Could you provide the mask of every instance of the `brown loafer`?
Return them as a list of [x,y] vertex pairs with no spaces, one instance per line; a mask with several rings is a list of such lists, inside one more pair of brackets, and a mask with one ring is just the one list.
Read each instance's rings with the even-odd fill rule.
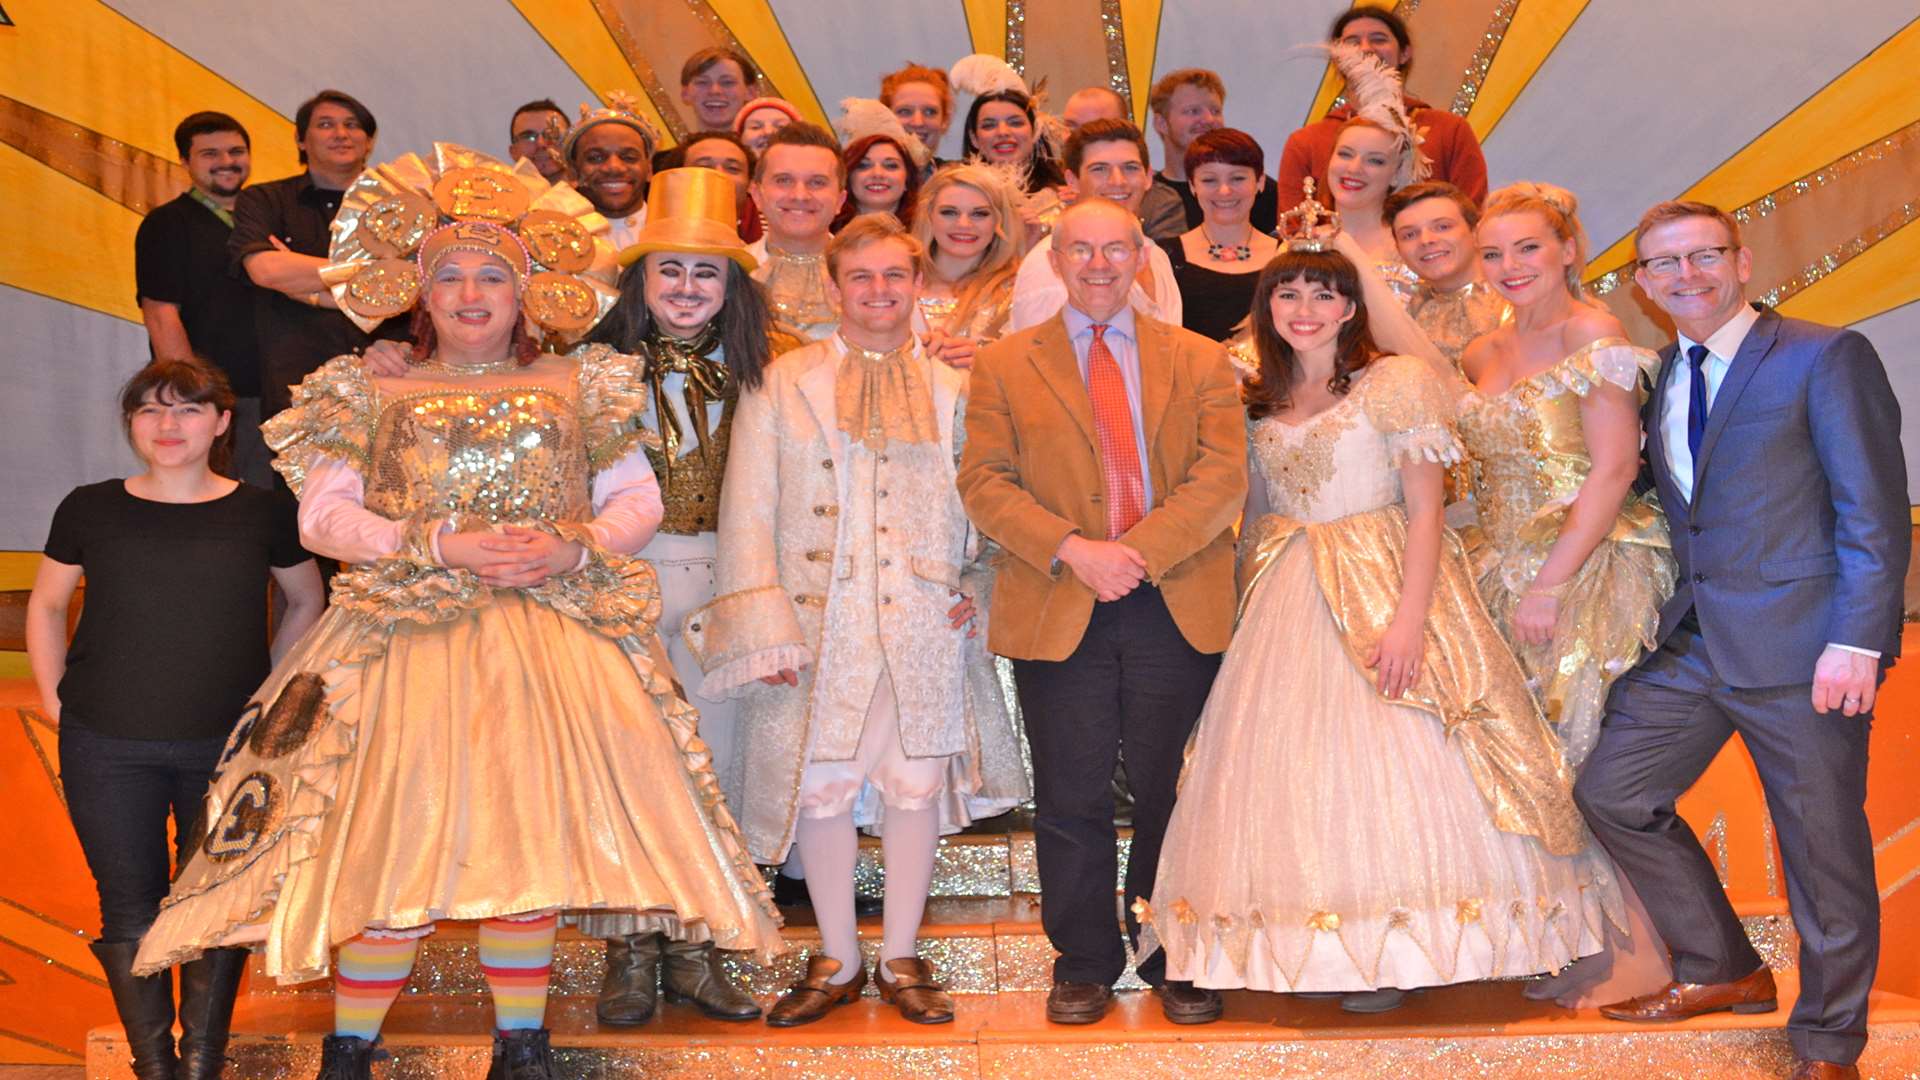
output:
[[1105,1014],[1113,998],[1111,987],[1103,984],[1076,982],[1055,982],[1050,990],[1046,1005],[1046,1017],[1049,1022],[1060,1024],[1089,1024],[1099,1021]]
[[939,1024],[952,1022],[955,1016],[953,998],[933,981],[930,962],[916,956],[885,961],[876,970],[875,979],[882,1002],[896,1005],[904,1018],[917,1024]]
[[866,985],[867,975],[863,965],[851,981],[843,984],[833,984],[830,979],[842,970],[841,962],[817,953],[809,957],[807,973],[804,979],[790,987],[769,1012],[766,1021],[769,1026],[788,1027],[804,1025],[822,1019],[832,1008],[858,1001]]
[[1821,1060],[1809,1059],[1798,1060],[1795,1069],[1791,1075],[1791,1080],[1859,1080],[1860,1074],[1857,1066],[1849,1064],[1845,1065]]
[[1191,982],[1169,980],[1154,991],[1160,996],[1164,1018],[1174,1024],[1201,1024],[1216,1021],[1223,1013],[1223,999],[1217,991],[1196,987]]
[[1709,1013],[1731,1010],[1736,1013],[1763,1013],[1777,1010],[1777,992],[1771,970],[1764,965],[1753,973],[1733,982],[1714,984],[1671,983],[1660,991],[1601,1007],[1600,1012],[1610,1019],[1632,1022],[1666,1022],[1683,1020]]

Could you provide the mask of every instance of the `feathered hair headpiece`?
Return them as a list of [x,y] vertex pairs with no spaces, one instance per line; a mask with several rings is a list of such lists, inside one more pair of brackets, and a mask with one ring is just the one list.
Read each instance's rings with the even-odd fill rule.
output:
[[948,75],[953,89],[976,97],[1015,89],[1029,98],[1033,96],[1022,76],[1003,58],[987,54],[977,53],[965,57],[954,63]]
[[877,99],[851,97],[841,100],[841,113],[834,125],[843,145],[849,146],[865,137],[879,135],[892,139],[910,155],[915,166],[923,169],[932,158],[932,151],[916,137],[907,132],[890,108]]
[[1334,64],[1346,81],[1345,98],[1354,115],[1376,124],[1398,137],[1405,149],[1393,183],[1396,188],[1427,178],[1432,172],[1432,163],[1420,150],[1424,135],[1413,123],[1405,103],[1403,84],[1399,73],[1370,52],[1356,45],[1336,43],[1327,46]]

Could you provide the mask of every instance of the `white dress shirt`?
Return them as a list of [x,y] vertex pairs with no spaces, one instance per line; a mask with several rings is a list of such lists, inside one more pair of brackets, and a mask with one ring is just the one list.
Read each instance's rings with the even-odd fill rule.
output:
[[[1691,504],[1694,479],[1694,459],[1687,437],[1691,400],[1691,365],[1687,353],[1696,344],[1705,345],[1710,353],[1702,365],[1709,412],[1734,358],[1761,313],[1750,305],[1743,305],[1737,313],[1702,342],[1695,343],[1683,333],[1678,333],[1676,358],[1668,377],[1660,423],[1665,454],[1671,477],[1683,500]],[[1877,658],[1880,652],[1830,641],[1829,647]]]
[[[1143,488],[1142,513],[1152,510],[1154,494],[1142,419],[1142,379],[1134,311],[1126,307],[1107,321],[1103,339],[1120,370],[1131,417]],[[1060,309],[1076,355],[1080,377],[1086,383],[1089,371],[1089,353],[1094,336],[1092,319],[1069,304]]]
[[644,201],[634,213],[623,218],[608,216],[609,230],[608,239],[616,253],[635,243],[646,219],[647,208]]
[[[1050,259],[1051,240],[1041,243],[1028,253],[1021,264],[1014,282],[1009,327],[1013,332],[1045,322],[1066,305],[1068,293],[1064,282],[1055,271]],[[1183,308],[1179,288],[1168,255],[1156,244],[1150,242],[1144,245],[1156,295],[1150,299],[1136,280],[1130,287],[1131,308],[1172,326],[1182,326]]]

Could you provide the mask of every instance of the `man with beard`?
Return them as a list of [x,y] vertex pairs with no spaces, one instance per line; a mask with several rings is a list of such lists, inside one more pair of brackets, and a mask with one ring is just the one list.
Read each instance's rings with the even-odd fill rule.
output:
[[796,122],[776,131],[756,163],[750,191],[765,223],[766,235],[750,249],[760,264],[753,277],[764,285],[778,327],[803,338],[818,340],[831,336],[839,326],[840,310],[831,293],[824,255],[830,239],[830,224],[847,197],[845,169],[838,142],[827,131],[810,123]]
[[[1173,71],[1156,82],[1148,98],[1153,125],[1162,147],[1164,164],[1142,201],[1141,215],[1146,233],[1152,240],[1175,237],[1201,225],[1204,214],[1184,165],[1187,149],[1200,134],[1223,127],[1225,84],[1216,72],[1198,67]],[[1254,229],[1271,234],[1277,225],[1278,199],[1273,185],[1267,184],[1256,194],[1249,219]]]
[[568,127],[565,112],[551,99],[540,99],[520,106],[511,117],[509,153],[513,160],[529,159],[549,183],[559,183],[567,179],[566,163],[560,153],[560,144]]
[[233,228],[233,207],[250,174],[250,137],[235,118],[220,112],[199,112],[186,117],[175,129],[174,143],[193,184],[181,196],[150,211],[135,234],[136,294],[155,359],[202,358],[222,370],[236,397],[233,413],[230,476],[264,487],[273,486],[268,453],[258,431],[261,418],[259,358],[256,353],[251,286],[230,274],[227,247]]
[[582,103],[579,120],[563,140],[563,155],[575,178],[575,186],[610,223],[609,241],[619,250],[632,244],[645,220],[648,184],[652,174],[651,160],[659,140],[653,126],[639,114],[637,101],[625,93],[613,91],[603,95],[609,104],[596,110]]
[[[371,338],[340,312],[319,271],[328,263],[332,223],[345,191],[363,171],[374,144],[378,124],[369,108],[346,93],[328,88],[302,103],[295,113],[295,132],[304,173],[241,190],[235,201],[228,251],[235,268],[254,284],[254,321],[258,347],[262,417],[270,417],[290,406],[290,388],[329,359],[362,349]],[[403,320],[389,320],[370,336],[401,337],[407,332]]]

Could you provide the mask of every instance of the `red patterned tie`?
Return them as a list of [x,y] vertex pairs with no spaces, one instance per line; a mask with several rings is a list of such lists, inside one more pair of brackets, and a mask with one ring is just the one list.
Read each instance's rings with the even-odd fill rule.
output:
[[1117,539],[1144,516],[1144,489],[1132,415],[1119,366],[1103,337],[1109,326],[1095,323],[1088,353],[1088,384],[1106,492],[1108,540]]

